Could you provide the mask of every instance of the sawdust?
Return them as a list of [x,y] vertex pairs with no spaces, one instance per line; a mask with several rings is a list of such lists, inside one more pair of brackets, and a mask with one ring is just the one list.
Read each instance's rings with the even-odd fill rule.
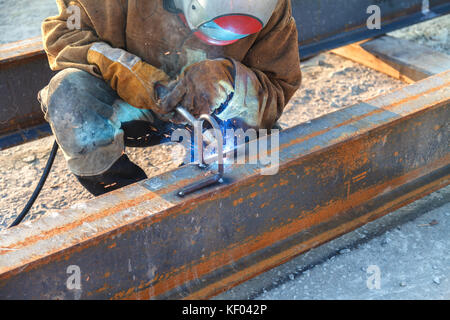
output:
[[[394,90],[406,84],[360,65],[331,54],[325,53],[303,63],[303,83],[302,87],[291,100],[280,120],[280,124],[285,128],[309,121],[320,116]],[[34,189],[45,165],[54,140],[50,137],[0,152],[0,230],[10,224],[23,208]],[[78,202],[93,198],[79,184],[68,170],[61,152],[59,152],[52,171],[46,185],[27,219],[33,220],[51,211],[66,208]],[[143,168],[150,177],[178,167],[182,160],[182,154],[178,151],[179,157],[170,157],[173,148],[169,145],[162,145],[156,147],[144,149],[127,149],[127,153],[131,159]],[[0,9],[5,1],[0,0]],[[443,26],[438,22],[437,29]],[[428,30],[433,26],[426,26]]]

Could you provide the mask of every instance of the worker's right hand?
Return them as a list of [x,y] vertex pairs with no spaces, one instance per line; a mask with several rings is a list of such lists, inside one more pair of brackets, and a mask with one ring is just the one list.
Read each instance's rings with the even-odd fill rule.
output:
[[138,57],[122,49],[113,48],[108,44],[101,42],[96,42],[90,49],[88,53],[88,62],[93,65],[97,66],[103,77],[124,101],[137,108],[153,110],[157,115],[163,116],[169,112],[158,106],[155,90],[155,84],[159,83],[165,85],[169,82],[170,78],[165,72],[150,65],[144,62]]
[[[212,60],[208,59],[193,64],[185,68],[178,80],[170,83],[169,88],[169,93],[162,99],[160,104],[163,109],[168,110],[172,110],[181,105],[196,118],[200,117],[203,114],[211,114],[229,101],[235,93],[234,85],[235,79],[235,68],[233,62],[228,59],[218,59]],[[171,120],[174,122],[180,122],[180,118],[176,116]]]

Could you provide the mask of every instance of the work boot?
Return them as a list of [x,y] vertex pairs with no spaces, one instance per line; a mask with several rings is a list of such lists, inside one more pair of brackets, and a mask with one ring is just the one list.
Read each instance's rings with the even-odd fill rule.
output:
[[99,196],[145,179],[147,179],[147,176],[141,168],[129,160],[128,156],[125,154],[116,161],[110,169],[101,175],[84,177],[75,175],[78,180],[89,192],[95,196]]

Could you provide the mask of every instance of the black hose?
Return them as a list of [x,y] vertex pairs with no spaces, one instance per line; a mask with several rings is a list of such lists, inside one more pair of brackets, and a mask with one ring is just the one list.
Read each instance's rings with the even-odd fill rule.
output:
[[22,222],[22,221],[27,215],[34,204],[42,189],[47,179],[52,167],[59,147],[56,141],[55,141],[45,168],[41,178],[34,192],[23,210],[13,223],[11,224],[9,228],[16,226]]

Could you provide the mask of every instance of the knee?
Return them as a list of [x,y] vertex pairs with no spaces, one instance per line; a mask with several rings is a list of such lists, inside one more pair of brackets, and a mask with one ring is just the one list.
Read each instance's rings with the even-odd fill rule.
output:
[[61,71],[54,76],[46,87],[40,91],[39,96],[43,111],[48,119],[50,115],[49,113],[53,113],[59,109],[73,110],[73,105],[79,98],[80,94],[86,86],[87,78],[90,75],[83,71],[71,68]]
[[43,110],[47,119],[53,126],[57,128],[61,127],[62,119],[72,118],[72,125],[76,124],[76,114],[80,113],[81,109],[86,107],[82,97],[84,89],[88,80],[89,73],[76,69],[65,69],[54,76],[47,87],[40,92],[40,98]]
[[61,71],[56,74],[51,80],[49,84],[49,91],[53,93],[55,92],[62,91],[68,93],[75,91],[76,92],[81,91],[89,86],[91,82],[96,80],[97,78],[90,74],[84,71],[77,69],[73,68],[69,68]]
[[78,110],[94,105],[101,104],[112,105],[117,98],[117,95],[105,81],[92,75],[87,72],[77,69],[69,68],[61,71],[51,79],[49,84],[41,93],[41,101],[46,113],[48,112],[51,119],[52,113],[57,112],[69,113]]
[[57,74],[50,82],[48,86],[41,95],[41,100],[46,117],[51,124],[53,131],[57,138],[60,145],[67,153],[80,155],[81,154],[88,153],[100,146],[111,144],[115,138],[116,132],[116,128],[112,127],[108,120],[112,114],[113,110],[111,106],[116,98],[115,94],[103,80],[95,77],[84,71],[76,69],[65,69]]
[[52,78],[48,86],[47,104],[49,108],[60,107],[66,107],[71,110],[74,104],[82,102],[82,97],[88,93],[93,83],[97,82],[98,79],[84,71],[76,69],[65,69]]

